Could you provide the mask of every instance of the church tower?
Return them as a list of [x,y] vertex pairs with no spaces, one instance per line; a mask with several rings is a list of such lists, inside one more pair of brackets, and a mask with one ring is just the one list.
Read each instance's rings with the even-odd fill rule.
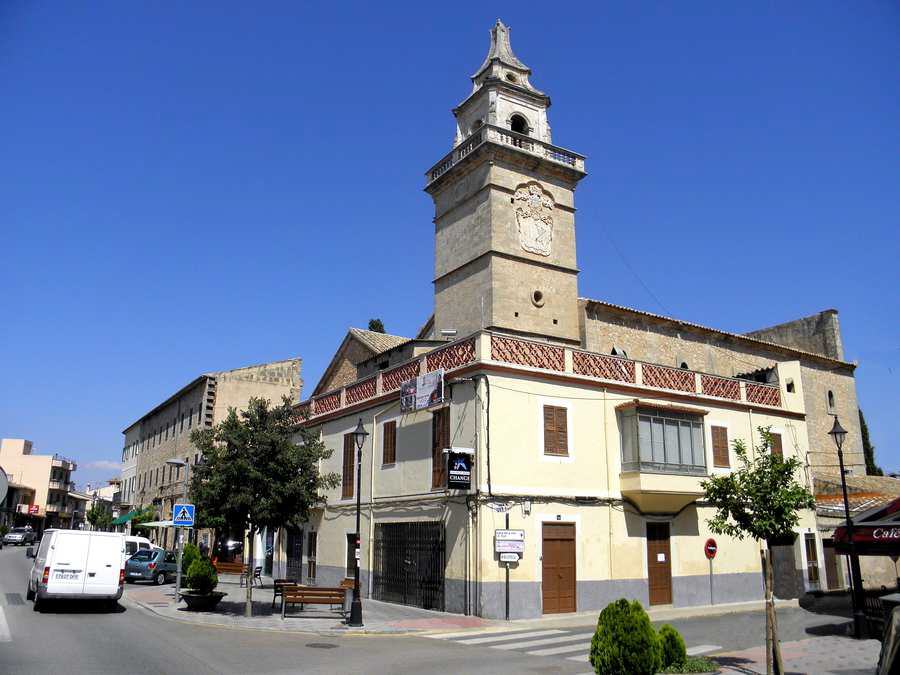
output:
[[460,337],[483,328],[570,343],[579,343],[574,189],[585,173],[583,156],[553,145],[547,114],[551,98],[530,83],[531,70],[512,53],[508,28],[499,19],[491,30],[489,53],[473,77],[473,92],[453,110],[457,125],[453,150],[426,173],[426,190],[435,202],[435,306],[434,335],[454,329]]

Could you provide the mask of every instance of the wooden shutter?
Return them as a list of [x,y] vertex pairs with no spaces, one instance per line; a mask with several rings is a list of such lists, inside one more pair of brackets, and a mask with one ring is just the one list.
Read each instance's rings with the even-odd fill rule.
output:
[[725,427],[711,426],[711,432],[714,458],[714,467],[730,467],[728,447],[728,439],[727,430]]
[[450,439],[449,408],[442,408],[435,411],[432,418],[432,489],[445,487],[446,483],[445,458],[442,450],[449,447]]
[[770,433],[771,441],[771,453],[778,456],[783,458],[783,454],[782,441],[781,435],[776,433]]
[[354,494],[354,453],[355,449],[353,435],[351,434],[344,434],[343,457],[342,488],[342,498],[351,498]]
[[383,424],[383,464],[394,464],[396,461],[396,421],[390,421]]
[[568,455],[567,409],[563,407],[546,405],[543,407],[544,423],[544,454],[563,455]]

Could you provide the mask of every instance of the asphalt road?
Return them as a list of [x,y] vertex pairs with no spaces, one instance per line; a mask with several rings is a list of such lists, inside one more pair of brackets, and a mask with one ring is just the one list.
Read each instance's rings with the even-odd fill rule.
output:
[[[591,667],[565,651],[567,645],[588,645],[591,623],[541,635],[525,636],[541,630],[514,629],[504,639],[466,645],[460,638],[436,639],[414,636],[343,636],[339,638],[201,626],[159,618],[123,600],[114,613],[85,602],[51,604],[39,614],[25,598],[26,580],[31,561],[25,558],[23,548],[4,547],[0,552],[0,673],[110,673],[135,675],[145,673],[253,673],[257,675],[272,673],[423,673],[434,674],[485,673],[588,673]],[[718,651],[742,649],[763,643],[765,617],[759,612],[674,621],[690,646],[713,646]],[[779,610],[782,640],[802,639],[828,630],[845,619],[794,609]]]

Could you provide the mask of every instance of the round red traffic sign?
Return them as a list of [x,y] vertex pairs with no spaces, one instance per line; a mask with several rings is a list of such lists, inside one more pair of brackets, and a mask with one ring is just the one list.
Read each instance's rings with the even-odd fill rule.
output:
[[714,538],[709,538],[705,543],[704,548],[704,552],[707,558],[711,560],[716,556],[717,550],[717,544]]

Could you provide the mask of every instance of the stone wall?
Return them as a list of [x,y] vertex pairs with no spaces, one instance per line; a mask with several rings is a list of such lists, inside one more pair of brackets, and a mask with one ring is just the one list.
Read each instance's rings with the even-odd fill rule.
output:
[[829,309],[817,314],[763,329],[747,333],[748,336],[822,355],[833,359],[844,360],[843,349],[837,310]]

